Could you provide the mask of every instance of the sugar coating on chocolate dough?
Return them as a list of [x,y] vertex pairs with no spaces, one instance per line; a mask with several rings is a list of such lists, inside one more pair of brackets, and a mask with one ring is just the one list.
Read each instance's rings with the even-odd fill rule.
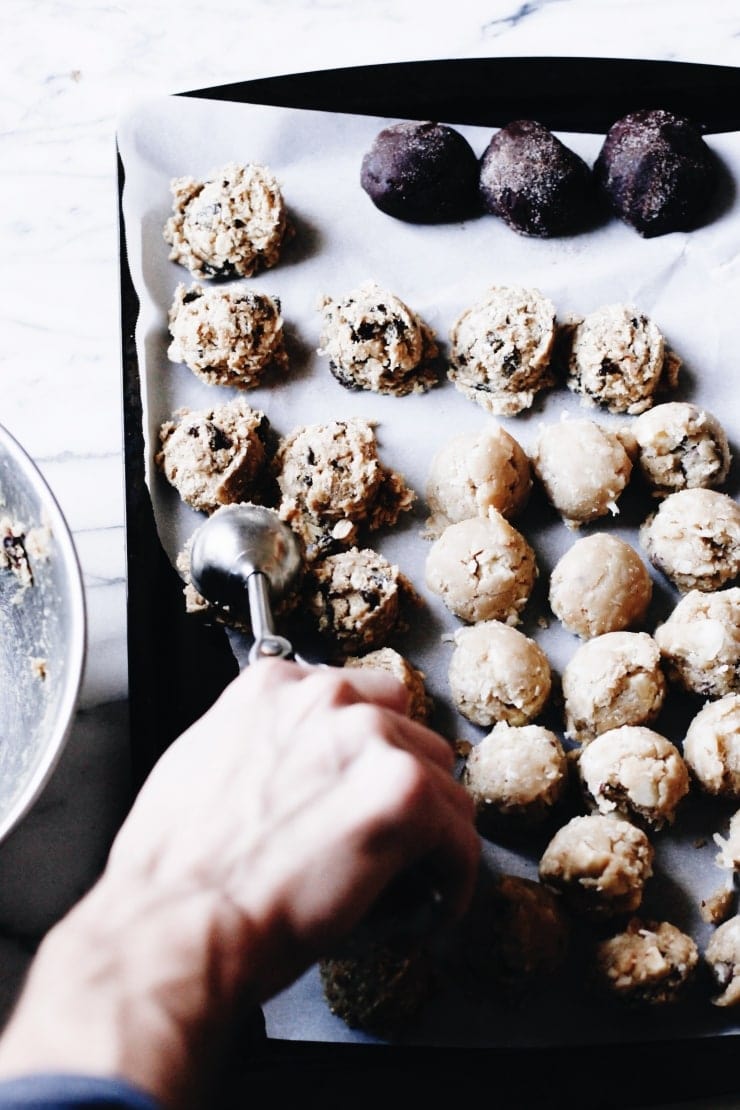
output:
[[633,464],[620,434],[591,420],[563,419],[542,425],[531,453],[532,467],[550,502],[570,529],[607,515],[617,515],[619,498],[630,480]]
[[729,495],[716,490],[693,488],[681,490],[666,497],[656,512],[649,517],[640,528],[640,541],[650,560],[683,594],[694,589],[710,592],[732,583],[740,574],[740,505]]
[[730,693],[740,693],[740,586],[714,592],[690,591],[681,598],[667,619],[655,629],[654,635],[669,679],[691,693],[710,698],[718,698]]
[[455,645],[448,671],[450,693],[454,703],[461,714],[476,724],[488,727],[500,720],[519,726],[533,721],[546,705],[552,686],[552,674],[548,658],[537,642],[511,626],[496,620],[483,620],[455,632],[453,640]]
[[585,639],[611,632],[635,629],[644,622],[652,597],[653,583],[648,570],[636,550],[620,538],[607,533],[595,533],[577,540],[556,563],[550,578],[549,603],[554,613],[568,630]]

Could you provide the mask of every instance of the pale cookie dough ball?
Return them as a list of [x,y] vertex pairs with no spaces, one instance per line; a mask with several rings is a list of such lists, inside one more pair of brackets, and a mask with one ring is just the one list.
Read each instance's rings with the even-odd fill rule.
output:
[[661,666],[660,652],[653,638],[647,632],[610,632],[585,642],[578,648],[565,667],[562,676],[562,687],[567,735],[584,745],[601,733],[625,725],[649,725],[658,715],[666,696],[666,682]]
[[639,414],[654,404],[657,392],[676,387],[680,362],[666,347],[662,333],[648,317],[629,305],[611,304],[597,309],[575,325],[572,332],[568,371],[568,387],[581,396],[583,403],[602,406],[612,413]]
[[537,725],[512,726],[502,720],[472,749],[465,762],[463,783],[474,800],[479,818],[486,822],[492,819],[524,825],[534,825],[547,819],[563,796],[568,782],[568,762],[562,744],[554,732]]
[[341,298],[322,297],[319,308],[323,320],[318,354],[328,356],[330,370],[339,383],[349,389],[401,396],[426,391],[440,379],[436,361],[439,351],[433,331],[397,296],[371,280]]
[[398,568],[373,549],[353,549],[328,556],[310,565],[306,585],[307,607],[317,626],[319,632],[341,655],[361,654],[383,646],[400,621],[402,596],[406,587]]
[[493,286],[481,301],[461,314],[452,327],[449,378],[464,395],[495,415],[514,415],[531,407],[537,393],[554,382],[550,364],[556,335],[556,315],[554,305],[537,290],[515,287]]
[[652,563],[684,594],[693,589],[709,592],[728,584],[740,575],[740,506],[727,494],[712,490],[698,488],[682,490],[667,497],[656,512],[645,521],[640,530],[640,541]]
[[498,423],[493,422],[479,432],[457,435],[445,443],[433,457],[429,472],[426,495],[431,514],[429,528],[432,533],[450,523],[478,516],[486,516],[492,508],[508,519],[516,516],[526,505],[532,486],[531,469],[528,456],[516,439]]
[[740,692],[740,586],[710,593],[691,591],[681,598],[666,621],[655,629],[654,638],[660,650],[669,679],[691,693],[710,698],[718,698],[733,692]]
[[259,501],[266,484],[268,461],[264,440],[268,423],[264,413],[254,409],[239,398],[221,406],[200,411],[194,411],[184,408],[177,411],[174,419],[163,423],[159,432],[160,449],[154,460],[186,503],[197,510],[212,514],[220,505],[244,501]]
[[545,491],[547,498],[569,527],[574,528],[608,514],[618,514],[617,501],[628,483],[632,472],[632,462],[624,444],[617,433],[593,421],[565,419],[541,426],[531,457],[533,468]]
[[693,939],[668,921],[653,922],[633,918],[625,930],[598,943],[595,952],[595,970],[597,984],[609,995],[632,1006],[652,1006],[675,1002],[694,977],[699,961],[699,951]]
[[657,405],[637,418],[631,425],[631,432],[638,446],[638,462],[641,473],[657,495],[666,495],[687,488],[707,488],[720,486],[727,477],[731,462],[731,454],[726,433],[717,418],[706,410],[687,402],[670,402]]
[[662,735],[644,726],[622,726],[602,733],[591,741],[579,754],[577,768],[586,803],[590,809],[603,813],[616,813],[636,822],[648,830],[658,830],[673,823],[679,804],[689,792],[690,780],[688,767],[677,747]]
[[352,668],[373,668],[386,672],[398,680],[407,690],[409,698],[408,716],[424,724],[429,718],[432,700],[425,689],[425,674],[413,666],[407,659],[394,649],[389,647],[382,647],[363,656],[351,656],[344,661],[344,666]]
[[740,915],[735,915],[717,928],[712,935],[705,950],[705,959],[711,973],[717,992],[712,1000],[714,1005],[724,1007],[737,1005],[740,1001]]
[[692,773],[702,790],[709,795],[740,800],[740,694],[731,694],[717,700],[707,702],[690,723],[683,744],[684,757]]
[[633,629],[643,623],[652,598],[653,588],[652,578],[639,555],[628,543],[608,533],[596,533],[577,540],[557,562],[550,579],[549,600],[552,611],[569,631],[585,639],[611,632]]
[[473,518],[448,525],[432,546],[426,561],[426,582],[429,589],[441,598],[449,610],[461,619],[470,623],[494,619],[516,625],[532,592],[538,571],[534,552],[520,532],[507,522],[500,513],[490,509],[488,517]]
[[451,696],[459,712],[473,723],[487,727],[498,721],[505,721],[513,725],[524,725],[534,720],[544,707],[550,695],[552,683],[551,669],[546,655],[536,642],[516,629],[499,621],[487,620],[457,630],[454,637],[455,645],[448,672]]
[[170,361],[187,365],[198,378],[211,385],[251,389],[259,385],[266,369],[285,370],[288,362],[279,300],[268,295],[251,290],[215,287],[206,288],[194,283],[188,290],[182,282],[177,288],[169,313],[169,328],[172,339],[167,352]]
[[726,837],[716,832],[713,838],[719,850],[715,858],[717,865],[730,871],[740,870],[740,809],[733,814],[730,820]]
[[539,875],[542,882],[560,893],[571,911],[588,918],[602,919],[636,911],[642,903],[645,884],[652,874],[654,850],[645,832],[632,823],[617,817],[598,814],[573,817],[553,835],[540,860]]
[[416,497],[400,475],[381,464],[372,422],[359,418],[302,426],[294,430],[279,446],[275,462],[281,498],[279,509],[281,517],[303,538],[310,556],[333,546],[349,546],[355,542],[360,526],[372,531],[395,524],[401,513],[410,509]]

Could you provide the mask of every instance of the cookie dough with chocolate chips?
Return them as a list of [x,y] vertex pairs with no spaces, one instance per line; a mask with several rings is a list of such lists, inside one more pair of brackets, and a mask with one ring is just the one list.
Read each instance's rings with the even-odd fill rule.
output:
[[681,490],[666,497],[656,512],[645,521],[640,529],[640,542],[653,565],[665,575],[682,594],[694,589],[710,592],[732,583],[740,574],[740,505],[729,495],[716,490],[694,488]]
[[532,722],[543,709],[550,695],[552,684],[551,668],[546,655],[536,641],[514,628],[497,620],[486,620],[457,630],[454,636],[454,648],[448,673],[451,697],[459,712],[474,724],[489,727],[499,720],[519,726]]
[[308,570],[304,595],[310,617],[314,620],[319,632],[337,655],[344,656],[361,654],[385,646],[386,641],[399,626],[403,598],[414,594],[397,567],[375,550],[354,548],[331,555],[311,564]]
[[711,973],[715,988],[715,993],[712,999],[713,1004],[720,1007],[736,1006],[740,1001],[740,915],[735,915],[717,927],[711,936],[704,953],[705,959]]
[[595,972],[597,985],[609,995],[631,1006],[659,1006],[675,1002],[695,976],[699,961],[699,951],[693,938],[668,921],[658,922],[633,918],[624,930],[597,943],[595,951]]
[[654,638],[661,652],[666,672],[670,680],[690,693],[709,698],[718,698],[733,692],[740,693],[740,586],[710,593],[694,590],[682,597],[668,618],[655,629]]
[[539,725],[513,726],[501,719],[490,732],[475,745],[466,759],[462,781],[475,803],[479,819],[485,824],[492,821],[532,827],[546,820],[563,797],[568,781],[568,763],[562,744],[555,733]]
[[632,475],[632,462],[619,433],[590,420],[561,419],[541,427],[531,454],[532,466],[537,477],[542,484],[548,499],[568,527],[574,528],[609,514],[615,515],[619,512],[617,503]]
[[635,629],[643,623],[652,598],[653,583],[647,568],[633,547],[619,538],[608,533],[596,533],[579,539],[560,557],[550,577],[549,602],[552,610],[566,629],[586,640],[610,632]]
[[425,724],[430,716],[432,700],[425,687],[425,675],[396,650],[389,647],[381,647],[362,656],[350,656],[344,662],[344,666],[352,668],[376,668],[393,676],[406,688],[409,698],[408,714],[412,719]]
[[703,791],[709,795],[740,800],[740,694],[729,694],[722,698],[707,702],[690,723],[683,744],[684,757],[694,777]]
[[697,405],[686,402],[667,402],[656,406],[639,416],[631,425],[631,432],[638,446],[638,465],[643,476],[656,495],[663,496],[688,488],[708,488],[720,486],[727,477],[731,462],[731,454],[725,430],[714,415]]

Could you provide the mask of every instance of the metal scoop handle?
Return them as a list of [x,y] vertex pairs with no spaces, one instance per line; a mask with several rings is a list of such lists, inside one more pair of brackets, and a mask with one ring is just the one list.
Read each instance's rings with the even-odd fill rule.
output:
[[252,664],[263,658],[289,658],[293,656],[293,647],[289,640],[275,632],[269,597],[269,581],[263,573],[256,571],[249,575],[246,582],[253,640],[248,657],[249,663]]

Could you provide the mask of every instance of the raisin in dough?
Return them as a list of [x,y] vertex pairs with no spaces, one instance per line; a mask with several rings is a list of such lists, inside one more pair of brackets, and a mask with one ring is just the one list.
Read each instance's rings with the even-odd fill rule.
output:
[[674,822],[678,805],[689,792],[690,780],[688,767],[677,747],[662,735],[646,727],[625,725],[602,733],[589,742],[579,754],[577,766],[584,797],[590,809],[603,813],[617,813],[645,827],[647,831],[658,830]]
[[489,727],[499,720],[514,725],[524,725],[534,720],[544,707],[550,695],[552,684],[551,668],[546,655],[538,644],[515,628],[496,620],[485,620],[456,631],[448,675],[451,697],[459,712],[473,723]]
[[511,416],[531,407],[537,393],[554,382],[550,364],[556,335],[556,315],[554,305],[537,290],[518,287],[492,286],[481,301],[459,315],[450,332],[450,368],[447,374],[458,390],[492,414]]
[[668,402],[656,406],[642,414],[632,423],[631,432],[637,444],[639,468],[644,478],[655,493],[662,496],[688,488],[708,488],[720,486],[727,477],[731,462],[731,454],[725,430],[715,416],[699,406],[686,402]]
[[381,647],[362,656],[350,656],[344,662],[344,666],[351,668],[375,668],[391,675],[399,681],[407,690],[409,698],[408,716],[415,720],[425,724],[428,720],[431,708],[431,699],[425,688],[425,675],[396,650],[389,647]]
[[652,578],[638,553],[628,543],[608,533],[596,533],[579,539],[560,557],[551,574],[549,593],[550,607],[566,629],[586,640],[610,632],[634,629],[643,623],[652,598],[653,587]]
[[543,486],[548,499],[568,527],[574,528],[608,514],[618,514],[617,501],[628,483],[632,472],[632,461],[619,434],[591,420],[561,420],[541,426],[531,457],[533,469]]
[[406,582],[396,566],[374,550],[353,548],[331,555],[311,564],[306,580],[306,597],[308,610],[320,633],[339,655],[357,655],[385,646],[385,641],[399,625],[403,595],[407,594]]
[[169,328],[172,339],[168,349],[168,357],[171,361],[187,365],[198,378],[210,385],[251,389],[259,385],[267,369],[284,370],[288,364],[279,300],[266,294],[241,288],[206,288],[195,283],[188,289],[182,282],[177,288],[169,313]]
[[288,224],[284,200],[277,179],[267,167],[253,163],[242,165],[231,162],[212,172],[207,180],[199,181],[187,175],[172,180],[173,212],[164,227],[164,239],[171,247],[169,259],[186,267],[197,278],[217,278],[249,277],[278,263]]
[[681,598],[666,621],[656,628],[654,638],[660,650],[669,679],[691,693],[710,698],[718,698],[733,692],[740,692],[740,586],[710,593],[691,591]]
[[535,825],[547,819],[563,796],[568,782],[568,763],[562,744],[555,733],[539,725],[513,726],[502,720],[494,726],[491,732],[474,746],[466,759],[462,781],[474,801],[479,818],[484,822],[501,820],[519,825]]
[[701,789],[707,794],[725,798],[740,799],[740,694],[729,694],[722,698],[707,702],[690,723],[683,744],[684,757]]
[[658,715],[666,696],[666,682],[661,666],[660,652],[654,639],[648,633],[623,631],[607,633],[584,642],[566,664],[561,677],[567,735],[581,743],[587,743],[601,733],[625,725],[649,725]]
[[730,495],[714,490],[697,488],[681,490],[666,497],[657,511],[646,520],[640,530],[640,541],[650,560],[683,594],[694,589],[709,592],[729,584],[740,575],[740,506]]
[[699,962],[699,951],[693,938],[668,921],[657,922],[632,918],[626,929],[597,943],[595,951],[595,970],[597,983],[606,994],[632,1006],[652,1006],[669,1004],[676,1001],[695,975]]
[[734,1006],[740,1003],[740,915],[735,915],[717,927],[710,938],[705,950],[705,959],[711,973],[716,991],[712,1001],[714,1005],[721,1007]]
[[571,332],[567,387],[581,396],[583,404],[601,406],[613,413],[639,414],[653,405],[659,392],[676,387],[681,360],[667,349],[663,335],[651,319],[630,305],[610,304],[597,309],[575,324]]
[[440,597],[448,609],[462,620],[469,622],[496,620],[517,624],[534,587],[538,572],[534,551],[521,533],[499,513],[491,509],[488,516],[472,518],[448,525],[432,546],[426,560],[426,584],[432,592]]
[[436,362],[439,351],[433,331],[400,298],[373,282],[367,282],[340,299],[324,296],[318,306],[323,320],[318,354],[327,356],[332,374],[346,388],[400,396],[426,391],[440,379]]
[[160,449],[154,460],[185,502],[197,510],[211,514],[221,505],[244,501],[259,501],[265,486],[268,464],[264,438],[268,423],[264,413],[254,409],[239,398],[221,406],[200,411],[194,411],[184,408],[177,411],[174,419],[163,423],[159,433]]

